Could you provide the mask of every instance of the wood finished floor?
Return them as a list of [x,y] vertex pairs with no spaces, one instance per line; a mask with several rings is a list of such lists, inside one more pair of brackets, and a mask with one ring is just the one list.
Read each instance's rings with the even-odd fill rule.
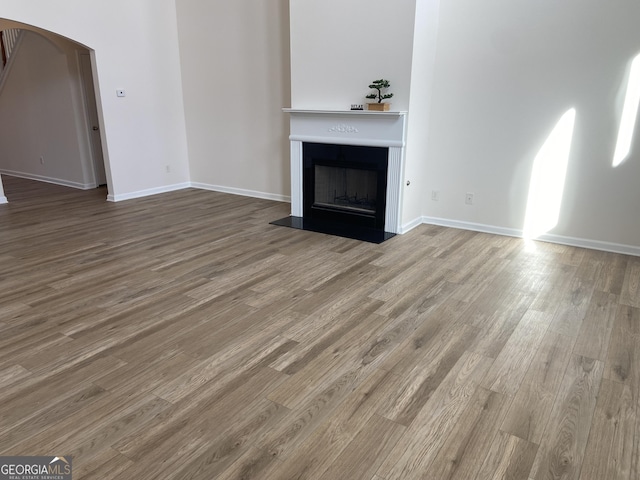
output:
[[268,480],[515,479],[638,480],[640,469],[640,258],[543,243],[528,245],[517,239],[425,225],[378,245],[268,225],[287,214],[289,205],[211,192],[187,190],[114,204],[105,202],[105,190],[81,191],[3,176],[10,204],[0,206],[0,455],[74,455],[74,479],[253,479]]

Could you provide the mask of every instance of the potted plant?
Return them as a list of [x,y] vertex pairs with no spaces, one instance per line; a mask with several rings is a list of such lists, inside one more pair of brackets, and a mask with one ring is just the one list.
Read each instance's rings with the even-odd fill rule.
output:
[[390,81],[384,79],[374,80],[368,87],[377,91],[376,93],[371,93],[364,98],[373,99],[377,99],[377,103],[368,103],[368,110],[383,111],[388,111],[390,107],[390,103],[384,103],[383,100],[388,99],[393,97],[393,93],[383,93],[383,91],[390,87]]

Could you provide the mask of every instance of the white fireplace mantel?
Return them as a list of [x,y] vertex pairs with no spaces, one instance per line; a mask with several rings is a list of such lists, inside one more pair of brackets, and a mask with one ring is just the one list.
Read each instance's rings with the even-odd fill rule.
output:
[[286,108],[282,110],[290,115],[291,167],[291,194],[292,216],[303,217],[303,159],[302,146],[304,142],[364,146],[385,147],[389,148],[388,159],[387,188],[385,218],[385,231],[392,233],[401,233],[401,213],[404,171],[407,113],[403,111],[389,112],[356,111],[303,110]]

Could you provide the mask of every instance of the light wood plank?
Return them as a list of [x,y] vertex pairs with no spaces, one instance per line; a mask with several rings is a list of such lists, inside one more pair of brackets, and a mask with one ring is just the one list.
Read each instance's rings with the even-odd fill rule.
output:
[[617,310],[609,346],[606,363],[605,378],[606,378],[630,385],[636,389],[640,386],[640,309],[621,304]]
[[121,478],[124,471],[131,466],[133,462],[112,449],[105,449],[99,455],[88,461],[80,463],[80,468],[74,467],[79,463],[74,459],[73,464],[73,476],[89,480],[117,480]]
[[404,435],[376,473],[384,478],[400,478],[404,479],[419,478],[424,474],[457,424],[469,404],[481,380],[491,365],[492,361],[476,354],[465,354],[454,367],[411,424]]
[[429,349],[425,351],[423,356],[403,379],[398,391],[382,408],[386,417],[400,424],[408,426],[418,414],[444,380],[447,375],[464,354],[478,334],[478,330],[464,324],[455,334],[443,335],[440,342],[433,343]]
[[[194,405],[186,402],[182,402],[142,428],[137,429],[115,443],[113,447],[136,462],[125,473],[126,478],[152,479],[165,477],[174,478],[180,471],[182,475],[191,474],[183,469],[187,464],[198,464],[202,457],[208,455],[211,449],[230,436],[236,436],[249,417],[273,415],[273,410],[265,412],[265,397],[271,387],[272,382],[278,382],[281,374],[269,369],[264,369],[239,387],[222,394],[214,395],[207,400]],[[221,467],[234,460],[239,461],[253,448],[249,443],[243,443],[237,451],[223,446],[222,451],[228,453],[228,458],[223,459]],[[262,425],[257,419],[255,425]],[[234,463],[226,469],[233,468]]]
[[268,400],[264,400],[255,406],[252,412],[244,418],[240,418],[223,432],[217,431],[218,438],[206,445],[205,449],[199,449],[197,454],[192,455],[192,460],[188,462],[180,461],[179,470],[172,474],[172,478],[176,480],[182,480],[204,478],[215,478],[226,470],[246,452],[250,449],[252,438],[276,427],[289,414],[289,410]]
[[499,431],[495,438],[480,470],[474,480],[527,480],[538,449],[538,445],[526,441],[501,431]]
[[568,336],[577,337],[583,321],[589,307],[591,298],[593,291],[593,281],[589,279],[585,279],[576,274],[568,289],[560,300],[559,305],[549,328],[558,333]]
[[583,321],[573,350],[575,354],[604,361],[606,358],[612,329],[614,324],[618,302],[618,296],[599,291],[595,291],[592,297]]
[[620,300],[621,303],[633,307],[640,308],[640,260],[636,257],[631,257],[628,261],[621,293]]
[[354,371],[358,378],[366,378],[376,366],[374,363],[367,363],[363,361],[369,354],[369,344],[371,340],[384,325],[387,318],[375,314],[371,314],[333,344],[331,348],[323,350],[315,360],[294,373],[269,395],[269,399],[293,409],[299,406],[342,376]]
[[553,407],[554,402],[570,359],[573,339],[553,332],[547,332],[525,376],[501,427],[506,432],[535,444],[540,444],[544,430]]
[[299,407],[292,410],[293,414],[277,428],[258,439],[256,443],[260,448],[268,452],[275,457],[284,458],[294,455],[298,445],[311,436],[318,429],[353,390],[366,381],[365,373],[361,370],[352,370],[339,377],[332,383],[327,385],[326,389],[320,392]]
[[603,379],[599,392],[593,423],[590,433],[580,477],[581,480],[599,479],[624,480],[630,479],[634,445],[637,433],[635,429],[637,418],[637,398],[632,392],[630,386]]
[[488,454],[490,446],[498,428],[497,419],[501,418],[509,404],[508,398],[503,395],[482,388],[478,388],[460,420],[456,425],[434,460],[428,467],[421,477],[429,476],[443,480],[450,479],[467,479],[472,478],[479,472],[485,458]]
[[382,362],[380,367],[400,374],[412,370],[415,365],[434,344],[440,344],[460,328],[464,319],[463,314],[467,304],[448,297],[441,305],[433,309],[429,308],[425,311],[412,315],[401,315],[396,322],[391,323],[381,336],[382,341],[387,340],[397,345]]
[[358,479],[367,480],[372,476],[389,452],[395,445],[404,432],[405,428],[398,424],[374,414],[371,419],[319,479],[322,480],[354,480]]
[[519,389],[522,380],[541,342],[552,319],[551,315],[531,310],[526,313],[522,318],[482,382],[482,386],[493,391],[511,396],[515,395]]
[[248,451],[232,465],[220,475],[216,478],[219,480],[262,480],[279,466],[279,462],[277,459],[266,452],[251,446]]
[[0,371],[0,389],[5,389],[11,385],[21,381],[26,378],[32,375],[30,372],[23,367],[19,365],[13,365],[1,370]]
[[600,272],[596,280],[595,289],[605,292],[620,295],[622,291],[628,261],[630,257],[624,255],[620,255],[608,252],[590,252],[591,256],[597,258],[596,260],[600,265]]
[[[332,415],[328,417],[303,441],[296,442],[298,446],[283,462],[281,466],[275,470],[270,479],[275,480],[283,478],[316,478],[326,470],[329,464],[337,458],[349,443],[366,425],[379,408],[382,402],[398,388],[399,378],[391,373],[381,370],[377,370],[341,402]],[[279,452],[272,449],[268,450],[273,454]]]
[[603,364],[599,361],[579,356],[572,356],[571,360],[559,391],[540,444],[531,475],[536,480],[555,478],[578,479],[581,469],[603,371]]

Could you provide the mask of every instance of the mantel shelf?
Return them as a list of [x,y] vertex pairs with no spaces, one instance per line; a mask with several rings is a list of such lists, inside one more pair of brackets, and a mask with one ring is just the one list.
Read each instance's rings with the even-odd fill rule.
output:
[[379,111],[357,110],[319,110],[305,109],[283,108],[283,112],[295,114],[314,114],[337,115],[361,115],[394,116],[402,116],[407,115],[408,111]]

